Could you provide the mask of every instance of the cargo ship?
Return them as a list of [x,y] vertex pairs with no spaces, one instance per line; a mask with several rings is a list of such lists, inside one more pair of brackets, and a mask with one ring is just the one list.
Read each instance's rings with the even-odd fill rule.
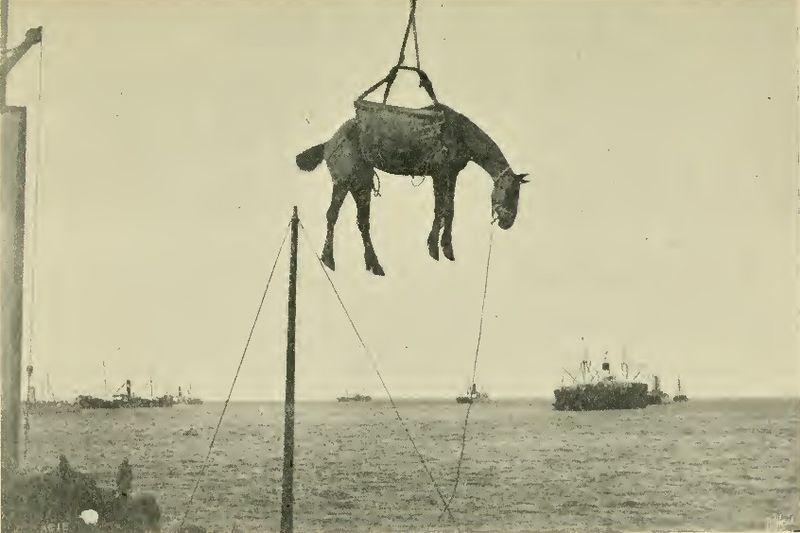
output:
[[78,396],[75,403],[82,409],[92,409],[139,408],[162,407],[172,407],[175,403],[174,397],[170,395],[165,395],[160,397],[147,399],[133,395],[131,391],[131,381],[127,379],[124,385],[127,391],[123,394],[113,394],[111,400],[85,395]]
[[367,395],[356,394],[352,396],[346,395],[337,398],[337,402],[367,402],[371,401],[371,397]]
[[464,396],[459,396],[456,398],[456,402],[462,404],[469,404],[488,401],[489,397],[487,393],[478,391],[476,384],[472,383],[471,390],[469,387]]
[[623,409],[635,409],[644,408],[651,404],[652,399],[646,383],[636,381],[638,374],[628,381],[628,366],[624,361],[621,365],[625,378],[620,380],[612,372],[608,361],[603,362],[601,371],[592,370],[590,361],[584,359],[580,365],[580,380],[564,369],[564,372],[573,380],[573,384],[566,386],[562,386],[554,391],[555,401],[553,405],[555,410],[564,411],[581,411]]

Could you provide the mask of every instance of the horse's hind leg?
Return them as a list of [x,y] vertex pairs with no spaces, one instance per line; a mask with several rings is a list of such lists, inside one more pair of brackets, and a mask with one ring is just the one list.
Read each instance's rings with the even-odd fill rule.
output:
[[334,227],[338,218],[340,209],[348,191],[346,186],[338,183],[334,182],[332,193],[331,202],[326,214],[327,222],[327,233],[321,259],[324,264],[332,270],[335,270],[334,249]]
[[384,271],[378,260],[374,250],[370,235],[370,212],[371,190],[371,174],[371,169],[366,182],[362,179],[358,180],[357,188],[350,190],[357,205],[357,224],[362,236],[365,253],[364,253],[366,269],[376,275],[383,276]]

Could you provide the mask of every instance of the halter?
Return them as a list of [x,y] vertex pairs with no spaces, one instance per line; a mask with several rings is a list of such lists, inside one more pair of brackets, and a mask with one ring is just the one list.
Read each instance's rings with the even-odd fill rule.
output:
[[507,172],[511,171],[511,169],[510,165],[507,165],[502,172],[498,174],[496,178],[492,178],[495,183],[501,179]]
[[[496,178],[493,178],[493,181],[496,185],[503,176],[511,170],[510,164],[503,169],[503,171],[498,174]],[[499,216],[495,211],[493,205],[490,214],[491,212],[491,225],[495,224],[499,218]]]

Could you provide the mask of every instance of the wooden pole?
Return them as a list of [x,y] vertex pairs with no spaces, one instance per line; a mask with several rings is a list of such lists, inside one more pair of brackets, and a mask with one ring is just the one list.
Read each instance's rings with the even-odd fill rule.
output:
[[3,474],[17,466],[20,458],[19,434],[22,415],[21,395],[22,367],[23,262],[25,188],[25,141],[26,119],[25,107],[6,107],[0,114],[0,155],[0,270],[0,355],[2,370],[2,426],[0,430],[2,457],[1,461]]
[[293,529],[293,503],[294,432],[295,398],[295,335],[296,301],[298,226],[299,220],[296,206],[295,205],[291,222],[291,248],[289,280],[286,367],[284,448],[282,490],[281,524],[280,529],[281,533],[291,533]]

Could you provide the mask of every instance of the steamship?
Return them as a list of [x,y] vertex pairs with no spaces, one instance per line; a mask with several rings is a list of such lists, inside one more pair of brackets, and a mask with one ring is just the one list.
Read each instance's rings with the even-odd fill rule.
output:
[[653,377],[653,388],[648,394],[648,405],[659,405],[668,404],[672,402],[671,396],[665,392],[661,388],[661,384],[659,376],[655,375]]
[[478,391],[475,383],[473,383],[471,387],[467,390],[465,395],[456,397],[456,402],[462,404],[469,404],[488,401],[489,397],[487,393]]
[[128,378],[124,384],[126,390],[124,394],[113,394],[111,400],[96,397],[88,395],[81,395],[77,397],[76,404],[83,409],[94,409],[101,408],[105,409],[126,408],[172,407],[175,403],[174,397],[170,395],[147,399],[132,394],[131,389],[131,382]]
[[337,402],[368,402],[372,400],[371,396],[358,394],[353,395],[349,395],[346,391],[345,396],[337,397]]
[[580,380],[567,371],[563,370],[573,381],[572,385],[562,386],[554,391],[555,400],[553,404],[554,410],[565,411],[580,411],[645,408],[655,402],[655,397],[648,392],[648,384],[636,380],[638,374],[628,381],[628,366],[624,361],[621,365],[625,378],[620,379],[611,372],[611,367],[607,360],[602,363],[601,371],[593,371],[591,362],[585,359],[581,362],[579,372]]
[[199,398],[193,397],[191,393],[191,383],[185,396],[180,385],[178,388],[178,395],[175,399],[175,404],[195,405],[199,405],[203,404],[203,400]]
[[677,380],[677,390],[676,394],[673,398],[673,402],[684,402],[688,401],[688,398],[684,392],[683,391],[682,393],[680,377]]

